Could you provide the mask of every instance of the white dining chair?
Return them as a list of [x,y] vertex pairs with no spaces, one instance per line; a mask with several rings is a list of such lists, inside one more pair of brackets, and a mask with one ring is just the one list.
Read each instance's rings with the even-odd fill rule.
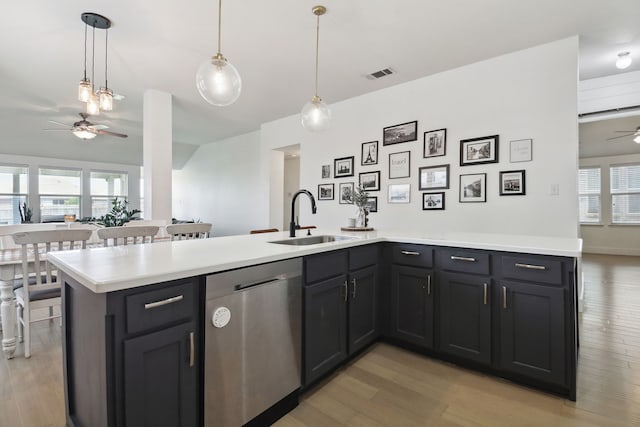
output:
[[[21,249],[22,271],[22,286],[15,290],[15,294],[17,306],[18,334],[19,340],[24,342],[24,353],[26,358],[31,357],[31,323],[60,317],[62,314],[54,314],[54,306],[61,306],[61,284],[55,268],[46,259],[46,252],[86,248],[86,242],[91,236],[92,230],[75,229],[77,230],[55,230],[20,232],[13,234],[13,240]],[[49,307],[49,316],[32,318],[33,311]]]
[[167,225],[166,228],[167,233],[171,236],[171,240],[187,240],[203,238],[208,238],[213,224],[207,223],[185,223],[183,224],[177,224]]
[[160,228],[159,226],[123,226],[119,227],[110,227],[99,229],[97,233],[100,239],[102,239],[105,247],[109,246],[109,240],[112,246],[118,246],[121,242],[123,245],[143,243],[153,243],[154,239]]

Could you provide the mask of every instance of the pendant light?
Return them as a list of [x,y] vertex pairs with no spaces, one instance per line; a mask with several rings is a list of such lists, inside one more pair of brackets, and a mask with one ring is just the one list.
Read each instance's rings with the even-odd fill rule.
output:
[[98,92],[100,109],[106,111],[112,111],[113,107],[113,91],[108,88],[108,81],[107,77],[108,67],[108,27],[105,30],[105,84]]
[[[79,84],[78,93],[78,99],[86,103],[86,113],[90,115],[98,115],[100,110],[109,111],[113,110],[113,92],[108,86],[108,30],[112,24],[110,19],[96,13],[89,12],[81,13],[81,18],[85,25],[84,71],[84,77]],[[95,88],[95,35],[96,29],[105,29],[105,85],[96,91]],[[87,78],[87,32],[88,26],[92,26],[91,80]]]
[[84,53],[84,71],[83,78],[80,82],[78,88],[78,100],[83,102],[87,102],[91,94],[91,84],[87,78],[86,66],[87,58],[87,33],[88,25],[85,21]]
[[237,100],[240,95],[242,87],[241,77],[236,69],[221,53],[221,4],[222,0],[219,0],[218,27],[218,51],[216,55],[202,63],[197,71],[196,78],[196,86],[200,94],[208,103],[218,106],[227,106],[232,104]]
[[91,93],[86,105],[86,113],[90,115],[99,115],[100,111],[99,104],[99,99],[95,92],[93,83],[95,80],[94,74],[95,62],[95,25],[93,25],[92,48],[92,58]]
[[303,108],[301,112],[301,121],[304,128],[313,132],[319,132],[325,130],[328,126],[331,119],[331,112],[329,108],[318,95],[318,74],[319,40],[319,24],[320,16],[326,14],[326,8],[323,6],[316,6],[312,8],[313,14],[317,16],[316,58],[315,67],[315,94],[312,98]]

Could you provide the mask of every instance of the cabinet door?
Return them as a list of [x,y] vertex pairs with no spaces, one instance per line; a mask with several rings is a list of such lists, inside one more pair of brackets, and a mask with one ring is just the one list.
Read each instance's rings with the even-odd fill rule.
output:
[[378,334],[377,303],[377,266],[371,266],[350,273],[349,278],[349,332],[348,353],[352,354],[363,348],[375,340]]
[[434,307],[433,298],[434,289],[433,272],[428,269],[403,266],[394,264],[392,268],[391,323],[391,335],[401,340],[429,348],[433,348]]
[[456,356],[485,364],[491,364],[491,339],[490,278],[481,276],[450,273],[441,273],[439,277],[440,313],[440,346],[443,351]]
[[305,287],[305,319],[304,323],[305,333],[304,338],[305,384],[309,384],[331,370],[343,361],[347,357],[346,334],[347,312],[347,275],[343,275],[320,282],[314,285]]
[[561,385],[565,385],[565,345],[564,288],[514,282],[501,282],[498,289],[500,293],[500,339],[501,357],[500,364],[503,369],[525,375],[535,379]]
[[157,427],[198,426],[198,359],[195,345],[198,341],[194,321],[177,326],[124,341],[124,380],[125,422],[127,426],[152,426]]

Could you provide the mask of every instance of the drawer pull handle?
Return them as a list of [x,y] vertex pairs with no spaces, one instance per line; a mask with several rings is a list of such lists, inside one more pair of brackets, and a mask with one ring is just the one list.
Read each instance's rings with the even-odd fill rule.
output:
[[487,283],[484,283],[483,286],[483,304],[486,305],[487,305],[488,301],[487,302],[488,291],[488,287]]
[[195,356],[195,349],[194,336],[194,332],[190,332],[189,338],[190,340],[190,351],[189,362],[189,366],[192,367],[194,366]]
[[422,254],[419,252],[413,251],[409,251],[403,250],[400,252],[404,255],[407,255],[418,256]]
[[344,302],[347,302],[348,294],[348,282],[346,279],[343,284],[344,294]]
[[507,289],[504,285],[502,288],[503,292],[503,308],[506,309],[507,309]]
[[525,264],[521,263],[517,263],[514,265],[518,268],[521,268],[537,270],[546,270],[546,266],[539,265]]
[[355,299],[356,297],[356,287],[357,285],[356,278],[353,278],[352,281],[353,287],[352,298]]
[[144,306],[145,309],[151,309],[166,305],[177,302],[183,300],[183,295],[180,295],[173,297],[163,300],[150,303],[146,303]]
[[472,257],[468,257],[454,256],[453,255],[449,258],[452,260],[464,261],[471,262],[476,262],[476,259]]
[[427,295],[431,295],[431,275],[428,275],[427,278]]

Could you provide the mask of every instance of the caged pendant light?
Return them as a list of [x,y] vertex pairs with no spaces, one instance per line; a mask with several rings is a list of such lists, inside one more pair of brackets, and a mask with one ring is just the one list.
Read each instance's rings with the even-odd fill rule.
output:
[[331,112],[329,108],[318,95],[318,74],[319,40],[319,23],[320,17],[326,13],[326,8],[323,6],[316,6],[312,8],[313,14],[317,16],[316,54],[315,71],[315,94],[312,98],[303,108],[301,112],[301,121],[304,128],[313,132],[319,132],[325,130],[329,125],[331,118]]
[[218,21],[218,51],[216,55],[203,62],[198,69],[196,75],[196,86],[201,96],[209,103],[216,106],[227,106],[232,104],[239,98],[242,87],[241,77],[236,69],[221,53],[221,6],[222,0],[219,0]]

